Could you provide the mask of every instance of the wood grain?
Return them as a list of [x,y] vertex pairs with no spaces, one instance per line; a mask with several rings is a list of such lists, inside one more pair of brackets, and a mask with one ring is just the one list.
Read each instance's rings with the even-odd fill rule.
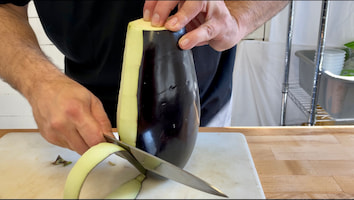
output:
[[[292,127],[243,127],[211,128],[201,127],[199,132],[240,132],[245,135],[266,197],[272,199],[345,199],[354,198],[354,126],[296,126]],[[27,130],[13,129],[11,130],[0,130],[0,137],[9,132],[39,132],[34,129]]]
[[280,192],[284,193],[291,192],[298,192],[331,193],[337,193],[341,192],[341,189],[333,177],[325,176],[320,176],[298,175],[263,175],[262,178],[262,185],[265,192],[272,192],[276,189],[278,193]]

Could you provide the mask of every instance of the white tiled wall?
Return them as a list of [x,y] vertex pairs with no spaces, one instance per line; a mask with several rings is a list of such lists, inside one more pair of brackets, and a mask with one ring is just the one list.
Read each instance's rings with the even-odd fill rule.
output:
[[[38,128],[33,118],[31,107],[27,101],[23,96],[0,79],[0,129],[11,128]],[[64,57],[61,53],[50,41],[47,37],[42,27],[36,11],[34,7],[33,2],[30,2],[28,12],[29,17],[29,21],[32,27],[35,32],[39,42],[42,49],[52,62],[59,68],[63,71],[64,67]]]

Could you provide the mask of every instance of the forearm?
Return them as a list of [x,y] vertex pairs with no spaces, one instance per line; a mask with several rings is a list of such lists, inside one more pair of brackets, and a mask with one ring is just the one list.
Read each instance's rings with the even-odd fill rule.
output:
[[255,30],[270,19],[285,7],[288,3],[288,1],[278,1],[280,0],[272,1],[252,1],[248,0],[244,1],[233,0],[229,1],[224,1],[231,14],[236,20],[238,25],[238,36],[241,39],[249,34]]
[[28,22],[26,11],[26,8],[22,7],[17,7],[10,4],[3,5],[0,5],[0,60],[0,77],[10,84],[13,87],[20,92],[28,99],[30,97],[33,90],[41,85],[45,79],[50,79],[51,76],[59,75],[60,71],[55,68],[41,51],[38,42],[34,33]]

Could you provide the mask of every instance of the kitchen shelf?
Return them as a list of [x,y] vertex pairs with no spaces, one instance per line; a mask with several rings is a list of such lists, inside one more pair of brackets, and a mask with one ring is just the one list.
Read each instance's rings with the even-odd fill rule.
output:
[[328,15],[329,7],[329,0],[322,0],[321,15],[320,21],[318,38],[317,49],[318,54],[315,61],[315,71],[312,83],[313,83],[311,95],[304,91],[298,82],[289,82],[290,64],[292,41],[293,32],[294,16],[294,0],[290,2],[289,10],[288,33],[285,56],[285,63],[284,78],[282,92],[282,101],[280,125],[286,125],[286,113],[287,101],[289,97],[294,103],[302,112],[307,119],[308,120],[301,125],[307,125],[311,126],[316,125],[329,125],[350,124],[354,124],[354,119],[337,119],[328,114],[327,111],[318,105],[318,98],[319,88],[322,72],[322,66],[323,54],[325,46],[326,32]]
[[[308,118],[310,114],[311,106],[311,96],[305,92],[305,90],[300,86],[298,82],[293,82],[295,83],[289,83],[289,91],[288,95],[289,97],[300,110],[301,110],[304,115],[304,117]],[[347,119],[343,120],[334,118],[324,109],[319,105],[316,105],[316,124],[314,125],[337,125],[350,124],[354,124],[354,119]],[[300,125],[308,125],[307,122],[304,122]]]
[[[290,89],[288,94],[290,99],[292,100],[297,107],[301,110],[304,115],[304,117],[308,118],[310,114],[311,104],[309,103],[311,97],[302,89],[298,83],[294,84],[290,84]],[[316,114],[316,124],[314,125],[345,125],[354,124],[354,119],[337,119],[328,114],[326,110],[324,109],[319,105],[317,105],[315,110]],[[304,122],[300,125],[308,125],[307,122]]]
[[311,109],[310,96],[300,87],[299,83],[289,83],[289,89],[288,93],[289,97],[294,103],[302,112],[307,118],[310,112],[308,111]]

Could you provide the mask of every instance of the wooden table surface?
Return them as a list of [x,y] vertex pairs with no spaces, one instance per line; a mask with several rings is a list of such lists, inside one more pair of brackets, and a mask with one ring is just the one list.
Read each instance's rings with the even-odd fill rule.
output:
[[[200,128],[200,132],[239,132],[245,134],[266,198],[294,198],[301,199],[350,198],[354,198],[354,126],[293,126],[289,127],[243,127],[221,128]],[[9,132],[39,132],[35,129],[0,129],[0,137]]]

